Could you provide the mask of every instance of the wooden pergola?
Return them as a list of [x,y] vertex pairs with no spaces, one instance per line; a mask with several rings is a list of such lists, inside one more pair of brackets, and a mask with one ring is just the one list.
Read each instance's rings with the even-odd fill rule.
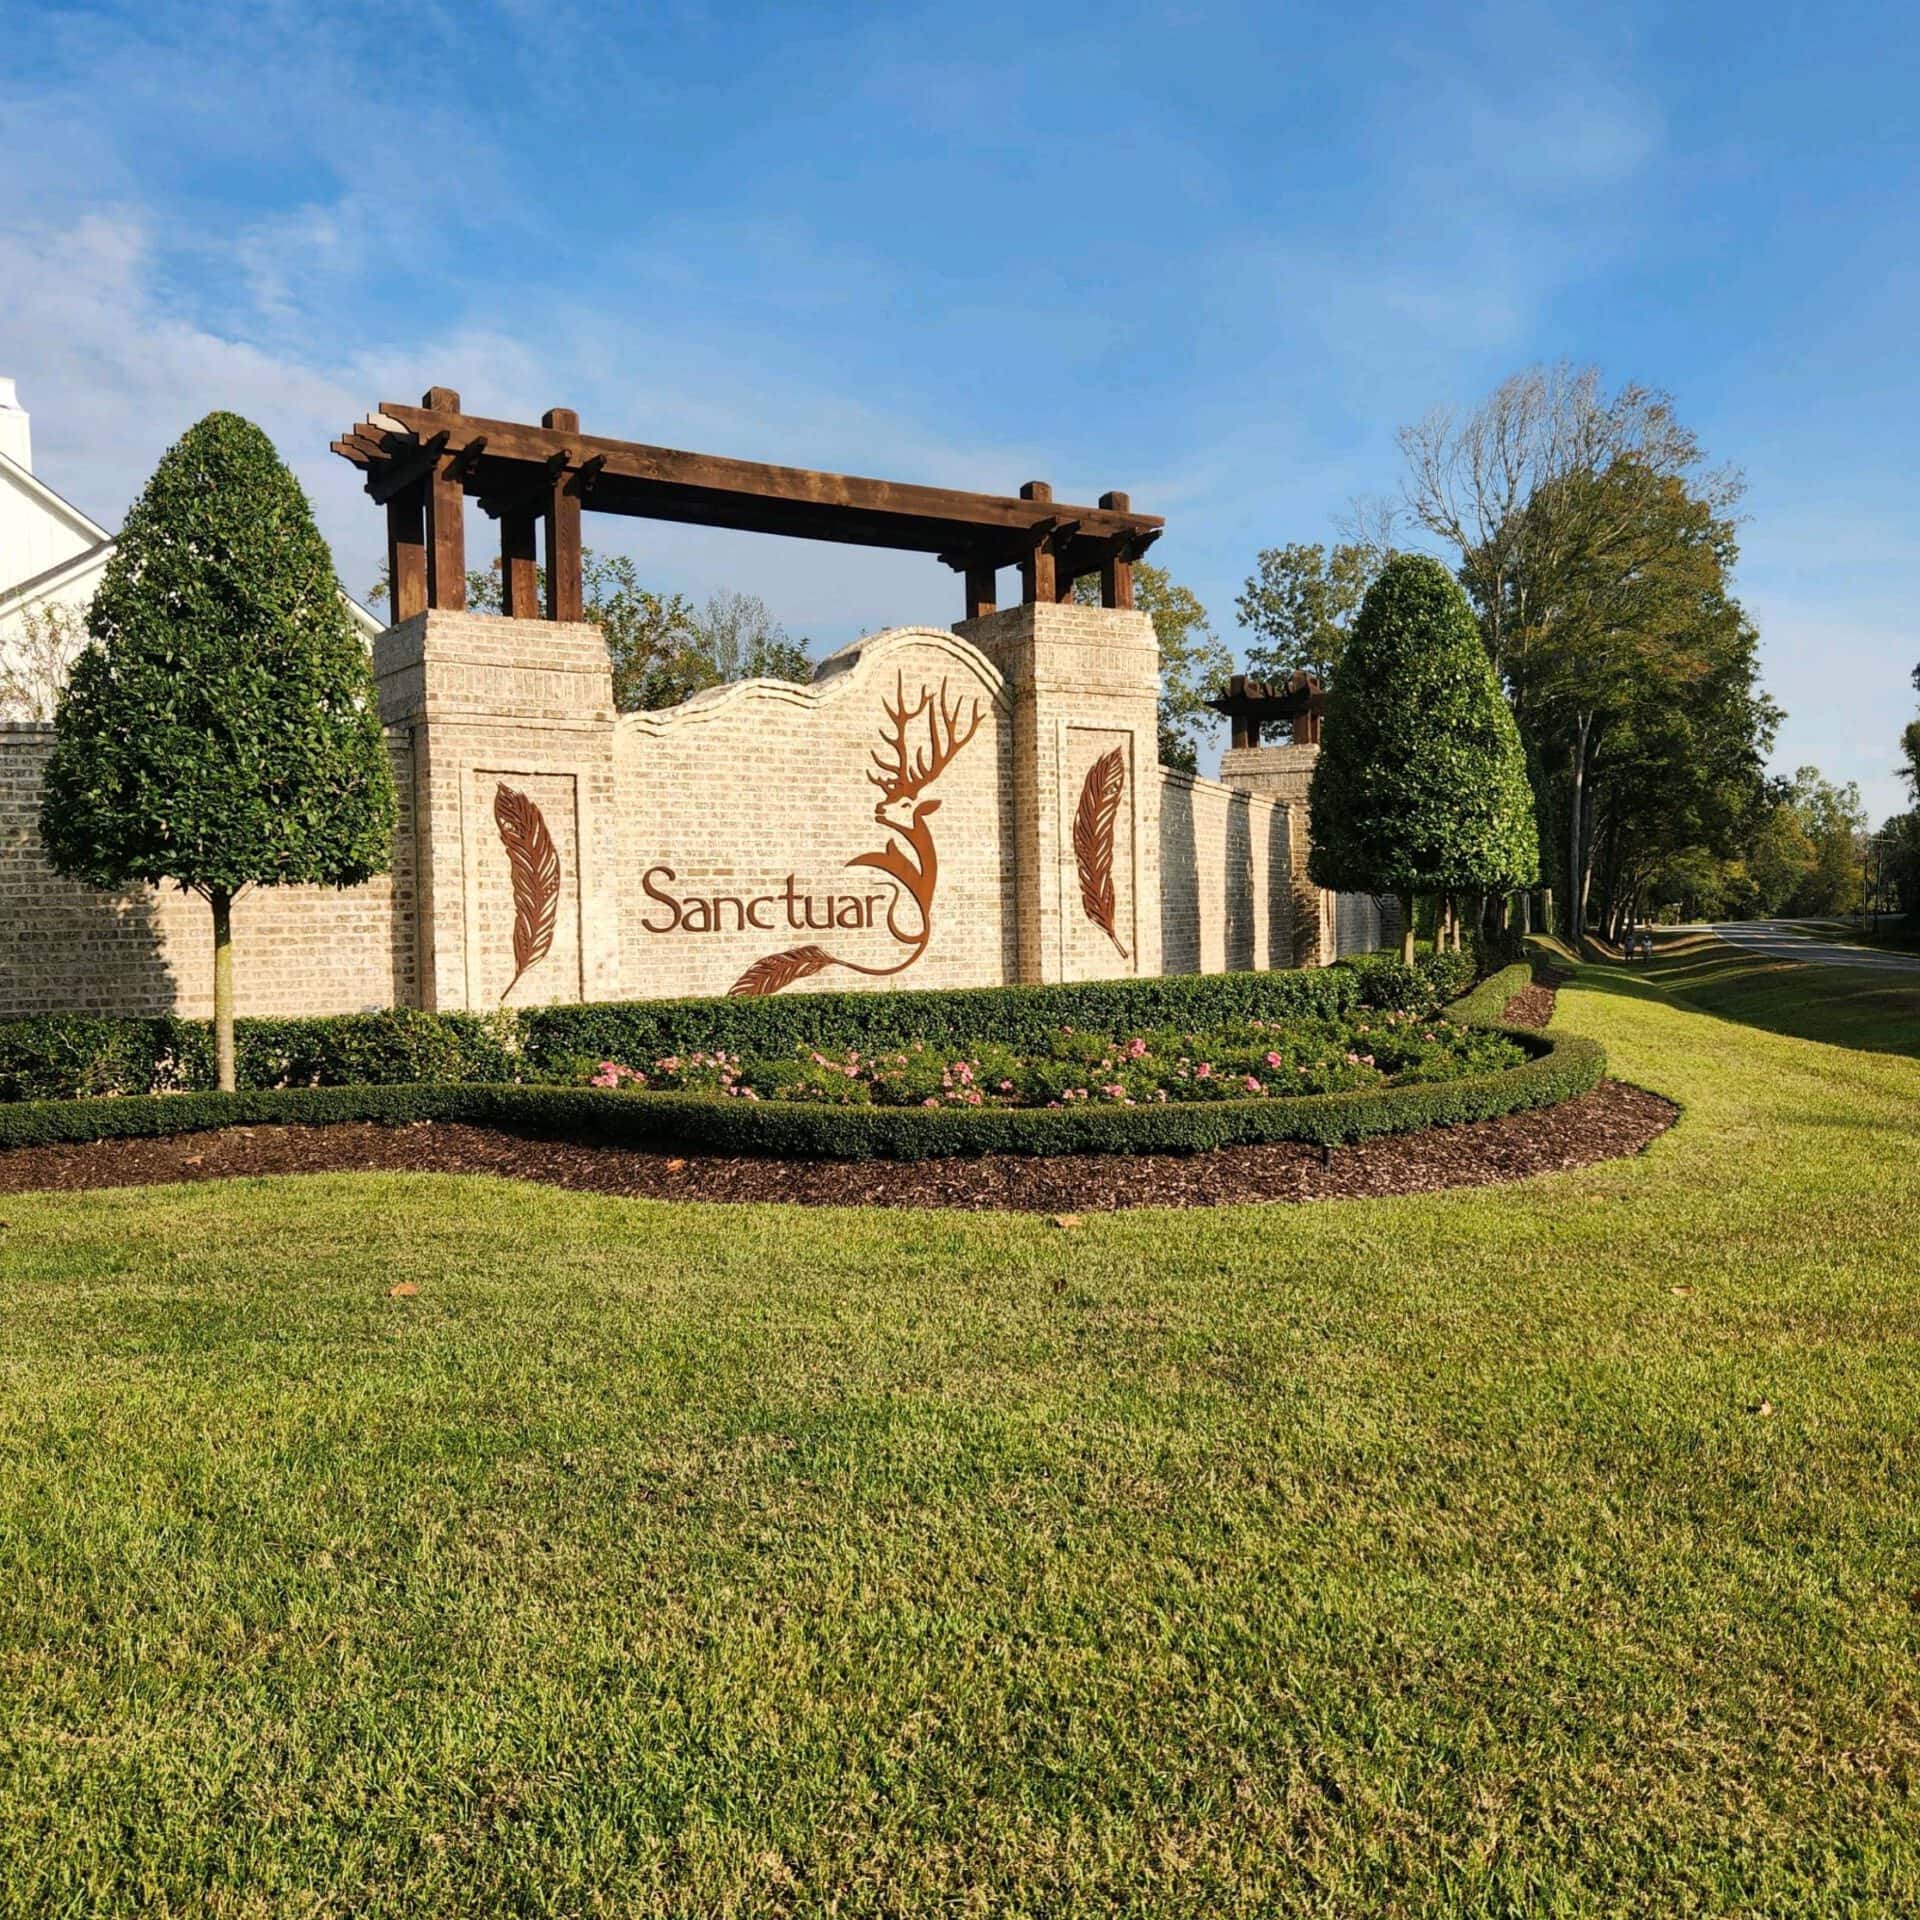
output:
[[553,408],[537,426],[464,414],[457,391],[435,387],[414,407],[385,402],[331,446],[363,471],[367,493],[387,510],[391,610],[396,622],[429,608],[457,610],[465,606],[464,502],[471,495],[499,525],[505,613],[537,618],[536,569],[545,559],[547,619],[582,618],[582,509],[689,524],[929,553],[964,576],[968,618],[995,611],[997,570],[1018,565],[1024,602],[1067,601],[1080,577],[1098,574],[1105,607],[1132,607],[1132,566],[1164,529],[1162,518],[1132,513],[1126,493],[1103,493],[1097,508],[1056,503],[1046,482],[1028,482],[1015,497],[971,493],[709,456],[583,434],[573,410]]
[[1298,670],[1284,681],[1268,682],[1242,674],[1231,676],[1226,694],[1205,703],[1231,721],[1231,744],[1234,749],[1260,747],[1262,726],[1281,725],[1289,727],[1294,745],[1319,745],[1327,696],[1318,677]]

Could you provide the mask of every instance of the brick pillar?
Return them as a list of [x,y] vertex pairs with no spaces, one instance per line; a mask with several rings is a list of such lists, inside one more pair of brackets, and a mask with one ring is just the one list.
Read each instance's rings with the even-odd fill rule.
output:
[[[1161,972],[1157,699],[1160,656],[1150,619],[1138,612],[1038,601],[961,622],[953,630],[982,649],[1006,674],[1012,696],[1018,977],[1022,982],[1050,982]],[[1095,766],[1117,751],[1123,778],[1112,834],[1113,937],[1101,930],[1084,906],[1074,845],[1075,817]]]
[[[619,920],[616,901],[612,691],[608,651],[596,625],[429,610],[388,629],[374,644],[382,722],[407,729],[411,740],[418,911],[420,1005],[430,1010],[471,1009],[617,997],[620,978]],[[502,787],[532,803],[559,860],[558,900],[548,951],[516,979],[513,870],[495,807]]]
[[1316,744],[1231,748],[1222,754],[1221,779],[1225,785],[1283,803],[1288,813],[1289,861],[1292,893],[1293,965],[1304,967],[1328,965],[1335,956],[1334,896],[1318,888],[1308,875],[1308,860],[1312,842],[1308,789],[1320,748]]

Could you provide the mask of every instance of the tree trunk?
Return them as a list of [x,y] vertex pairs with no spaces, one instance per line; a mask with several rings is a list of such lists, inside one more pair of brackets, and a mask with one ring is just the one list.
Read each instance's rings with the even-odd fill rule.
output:
[[1411,966],[1415,960],[1414,897],[1410,894],[1399,895],[1402,916],[1401,959],[1403,964]]
[[209,895],[213,921],[214,947],[213,991],[214,1005],[214,1047],[217,1087],[222,1092],[236,1091],[231,924],[232,893],[216,888]]
[[1568,920],[1563,936],[1576,955],[1584,932],[1583,841],[1586,752],[1590,720],[1584,715],[1578,723],[1577,738],[1570,751],[1569,857],[1567,898]]
[[1588,819],[1583,837],[1585,863],[1578,876],[1578,896],[1576,908],[1576,926],[1583,931],[1586,925],[1593,880],[1594,840],[1593,822]]

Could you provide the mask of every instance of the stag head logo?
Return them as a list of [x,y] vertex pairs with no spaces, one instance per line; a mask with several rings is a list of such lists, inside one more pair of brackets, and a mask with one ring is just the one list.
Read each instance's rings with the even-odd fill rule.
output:
[[931,940],[939,864],[930,821],[942,802],[925,794],[977,731],[983,714],[977,698],[964,716],[958,701],[950,701],[944,679],[936,690],[924,685],[913,702],[905,695],[903,676],[896,675],[896,696],[883,702],[882,746],[872,750],[867,780],[881,792],[873,811],[873,821],[894,837],[880,848],[856,855],[845,864],[875,870],[898,884],[888,911],[888,932],[906,951],[892,966],[871,966],[840,958],[813,944],[765,956],[747,969],[729,990],[731,996],[762,997],[834,965],[877,978],[903,972],[921,957]]

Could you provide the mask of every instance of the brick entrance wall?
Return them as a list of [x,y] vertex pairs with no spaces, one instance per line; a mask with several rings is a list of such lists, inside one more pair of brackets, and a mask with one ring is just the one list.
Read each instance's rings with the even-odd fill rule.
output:
[[[241,1013],[337,1013],[402,1003],[437,1009],[722,993],[758,962],[792,975],[784,990],[950,986],[1317,964],[1382,937],[1373,903],[1320,896],[1305,879],[1304,773],[1274,749],[1228,756],[1226,785],[1157,765],[1157,649],[1145,615],[1067,605],[1025,605],[945,631],[912,627],[865,638],[822,663],[809,687],[754,681],[716,689],[667,712],[616,716],[606,651],[596,627],[430,611],[377,639],[374,665],[401,804],[393,872],[357,889],[254,889],[235,906],[237,1002]],[[0,728],[0,1017],[67,1010],[204,1015],[210,1008],[211,932],[205,903],[168,888],[107,895],[56,878],[40,856],[37,819],[51,728]],[[1090,787],[1106,792],[1108,930],[1087,910],[1074,835]],[[514,834],[533,877],[532,958],[515,873]]]

